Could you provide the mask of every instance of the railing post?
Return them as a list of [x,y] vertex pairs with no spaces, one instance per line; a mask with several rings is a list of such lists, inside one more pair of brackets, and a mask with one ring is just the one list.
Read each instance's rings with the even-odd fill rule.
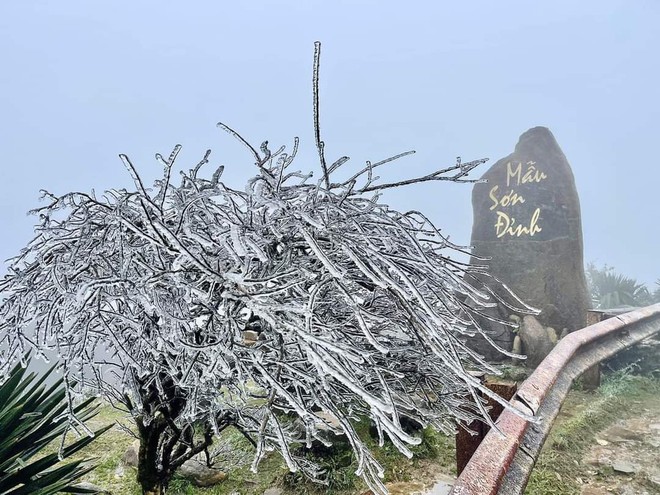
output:
[[[486,383],[487,388],[494,392],[507,401],[511,401],[517,390],[517,382],[497,379],[487,380]],[[504,410],[504,406],[492,399],[488,397],[488,404],[491,408],[489,414],[492,420],[496,421]],[[484,425],[485,429],[486,434],[490,429],[489,425]]]
[[[457,475],[460,475],[481,442],[485,435],[482,421],[475,420],[465,426],[460,425],[457,432],[455,440],[456,444],[456,457]],[[471,374],[483,384],[485,375],[483,373],[479,374],[473,373]],[[466,397],[466,400],[471,400],[471,397]]]
[[[467,428],[459,427],[456,437],[456,457],[457,475],[460,475],[483,439],[491,428],[488,425],[475,419],[473,422],[467,425]],[[496,393],[506,400],[510,401],[517,389],[516,382],[491,379],[484,381],[484,374],[474,375],[490,390]],[[503,411],[504,407],[491,398],[486,398],[486,405],[490,408],[489,415],[494,422],[499,416]],[[477,434],[473,434],[466,429],[468,428]]]

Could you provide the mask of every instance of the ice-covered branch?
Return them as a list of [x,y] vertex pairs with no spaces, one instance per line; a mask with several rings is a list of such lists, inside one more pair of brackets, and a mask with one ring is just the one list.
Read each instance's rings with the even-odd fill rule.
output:
[[[100,201],[93,194],[73,193],[58,197],[46,192],[47,205],[34,211],[40,216],[35,237],[9,267],[9,273],[0,283],[0,374],[29,350],[58,353],[72,394],[90,388],[131,412],[141,440],[160,447],[153,464],[164,480],[186,459],[207,449],[215,434],[232,425],[256,446],[255,467],[266,451],[279,450],[289,467],[315,478],[318,467],[292,453],[291,443],[327,442],[319,425],[328,425],[327,414],[332,415],[356,452],[360,472],[373,491],[383,493],[382,470],[357,433],[354,421],[367,418],[405,454],[418,440],[402,428],[401,416],[451,432],[458,422],[489,421],[481,404],[464,399],[483,389],[470,372],[493,369],[466,344],[499,295],[483,284],[484,268],[458,262],[451,257],[466,250],[451,243],[421,212],[399,212],[382,202],[381,191],[429,181],[469,182],[468,173],[485,160],[457,164],[417,178],[381,183],[373,170],[413,153],[405,152],[337,177],[350,164],[345,156],[327,166],[318,121],[318,49],[317,45],[314,69],[314,126],[323,177],[316,184],[306,183],[313,174],[291,168],[299,147],[297,137],[290,155],[283,147],[271,153],[266,142],[255,148],[230,126],[218,125],[249,150],[258,167],[244,188],[236,190],[223,182],[223,166],[205,173],[210,151],[175,184],[172,171],[180,146],[166,159],[157,154],[164,175],[149,192],[132,162],[124,154],[120,157],[134,182],[134,190],[109,190]],[[281,421],[283,411],[300,417],[300,428]],[[531,311],[514,296],[506,298],[520,312]],[[193,424],[203,424],[203,436],[195,441]]]

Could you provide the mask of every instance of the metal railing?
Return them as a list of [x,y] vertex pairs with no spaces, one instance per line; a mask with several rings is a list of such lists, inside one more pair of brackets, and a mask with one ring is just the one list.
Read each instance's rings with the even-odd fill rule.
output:
[[504,411],[495,424],[502,433],[492,430],[487,434],[454,484],[451,495],[511,495],[523,493],[536,460],[573,381],[586,370],[619,352],[655,334],[660,332],[660,303],[651,306],[613,317],[572,333],[563,338],[532,374],[521,386],[510,402],[515,407],[537,417],[538,422],[528,422],[509,411]]

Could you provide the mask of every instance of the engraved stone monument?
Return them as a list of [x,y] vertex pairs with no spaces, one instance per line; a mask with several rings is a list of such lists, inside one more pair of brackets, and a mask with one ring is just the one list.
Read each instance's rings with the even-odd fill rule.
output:
[[[490,259],[479,261],[474,256],[471,263],[488,265],[490,273],[504,283],[525,302],[541,311],[537,318],[542,325],[560,331],[565,328],[571,331],[584,327],[589,304],[583,265],[583,243],[579,201],[572,171],[566,158],[549,129],[536,126],[521,135],[513,153],[494,164],[483,176],[488,182],[475,184],[472,197],[474,218],[472,236],[473,255]],[[513,337],[508,327],[485,320],[481,323],[490,328],[496,342],[510,350]],[[505,320],[510,318],[511,310],[500,304],[493,315]],[[477,350],[488,355],[485,346],[476,345]]]

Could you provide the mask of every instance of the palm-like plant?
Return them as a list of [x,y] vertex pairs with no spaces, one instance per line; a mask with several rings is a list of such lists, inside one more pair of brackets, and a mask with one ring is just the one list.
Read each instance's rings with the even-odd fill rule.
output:
[[651,303],[651,296],[646,286],[640,283],[635,279],[615,272],[613,268],[606,265],[601,268],[596,267],[592,262],[587,267],[587,278],[590,288],[592,300],[594,307],[601,309],[606,309],[624,306],[644,306]]
[[[95,432],[93,436],[85,436],[57,452],[43,455],[44,450],[53,440],[65,434],[67,428],[66,411],[69,406],[61,378],[51,385],[45,384],[54,367],[38,378],[35,373],[26,374],[26,369],[19,364],[13,368],[0,388],[0,495],[48,495],[60,492],[75,493],[98,493],[94,489],[74,486],[75,481],[95,467],[85,459],[62,462],[90,443],[93,439],[107,430],[111,424]],[[91,398],[74,407],[73,412],[80,421],[86,421],[97,414],[97,406],[90,405],[95,398]]]
[[655,285],[656,286],[654,291],[652,295],[652,302],[655,303],[660,303],[660,278],[656,280]]

